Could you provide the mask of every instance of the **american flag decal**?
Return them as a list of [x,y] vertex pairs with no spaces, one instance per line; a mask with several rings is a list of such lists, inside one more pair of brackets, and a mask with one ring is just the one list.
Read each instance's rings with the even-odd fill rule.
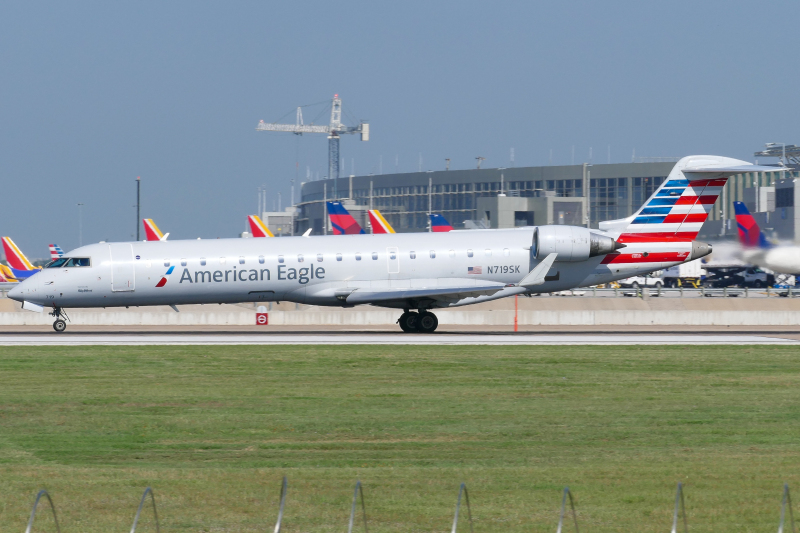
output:
[[482,274],[482,267],[478,266],[476,267],[468,267],[468,274]]

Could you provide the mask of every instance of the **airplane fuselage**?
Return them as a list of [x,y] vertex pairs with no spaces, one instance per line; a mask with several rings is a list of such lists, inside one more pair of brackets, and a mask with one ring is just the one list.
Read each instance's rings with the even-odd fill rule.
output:
[[[71,251],[65,257],[89,259],[88,266],[46,268],[20,285],[10,297],[49,307],[70,308],[282,301],[335,306],[349,305],[348,295],[361,291],[448,287],[494,286],[498,290],[490,295],[425,299],[427,308],[470,304],[520,292],[506,288],[517,284],[540,262],[534,243],[534,227],[504,230],[479,230],[430,233],[294,237],[271,239],[225,239],[93,244]],[[523,292],[543,293],[607,282],[671,266],[691,259],[692,242],[630,244],[618,254],[603,255],[577,261],[555,261],[544,283]],[[368,299],[357,302],[401,308],[410,306],[408,299],[373,301]]]

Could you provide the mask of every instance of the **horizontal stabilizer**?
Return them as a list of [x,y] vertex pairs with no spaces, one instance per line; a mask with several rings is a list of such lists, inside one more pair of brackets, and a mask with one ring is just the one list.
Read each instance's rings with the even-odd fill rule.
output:
[[778,172],[786,169],[781,167],[769,166],[747,165],[736,165],[738,166],[716,167],[688,167],[683,169],[683,172],[689,181],[700,180],[704,180],[715,177],[727,177],[744,173],[759,172]]

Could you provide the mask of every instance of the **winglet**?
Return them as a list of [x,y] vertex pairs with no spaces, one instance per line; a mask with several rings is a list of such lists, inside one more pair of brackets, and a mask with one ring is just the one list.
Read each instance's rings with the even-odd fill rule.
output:
[[312,231],[312,228],[309,228],[304,232],[302,236],[305,237],[309,237]]
[[531,271],[527,274],[519,284],[519,286],[526,287],[530,287],[544,284],[546,276],[553,264],[557,256],[557,253],[551,253],[544,259]]

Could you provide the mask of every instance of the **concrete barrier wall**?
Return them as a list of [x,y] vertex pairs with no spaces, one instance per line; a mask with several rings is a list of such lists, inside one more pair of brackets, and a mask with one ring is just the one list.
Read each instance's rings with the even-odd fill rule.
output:
[[[637,325],[738,326],[800,326],[800,311],[697,311],[585,310],[532,311],[519,311],[519,324],[524,326],[547,325],[577,326],[600,325]],[[131,311],[69,312],[70,324],[96,326],[140,326],[255,325],[255,311],[195,312],[151,312]],[[371,326],[396,324],[400,311],[363,308],[343,310],[339,309],[323,310],[274,311],[269,314],[269,324],[276,326]],[[513,326],[514,312],[509,310],[472,311],[466,310],[441,310],[436,312],[441,325]],[[0,326],[51,325],[54,319],[46,314],[27,312],[0,312]]]

